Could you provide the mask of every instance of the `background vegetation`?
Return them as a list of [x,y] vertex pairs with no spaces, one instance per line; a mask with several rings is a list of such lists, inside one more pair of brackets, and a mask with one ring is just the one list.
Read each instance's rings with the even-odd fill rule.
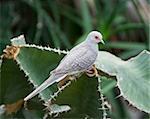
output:
[[[96,30],[100,31],[103,35],[105,42],[105,46],[100,46],[100,50],[106,50],[115,54],[124,59],[127,59],[131,57],[136,55],[145,49],[150,50],[149,27],[149,18],[148,11],[150,2],[145,0],[40,0],[6,0],[0,2],[0,54],[2,54],[3,50],[6,46],[10,44],[10,39],[21,34],[25,34],[26,42],[30,44],[35,44],[45,46],[49,46],[52,48],[58,48],[66,50],[70,49],[75,45],[85,39],[87,33],[88,33],[92,30]],[[116,98],[119,94],[118,88],[115,88],[115,82],[111,83],[113,89],[105,90],[105,95],[113,107],[114,113],[110,117],[115,119],[128,118],[138,119],[148,118],[148,114],[140,111],[128,105],[128,103],[122,98]],[[28,118],[29,112],[23,111],[23,117],[21,112],[8,117],[24,118]],[[1,102],[13,103],[14,100],[11,100],[6,97],[7,98],[3,98]],[[11,64],[14,68],[15,72],[19,72],[17,67],[15,67],[14,62],[8,60],[7,62]],[[23,82],[22,85],[29,92],[30,90],[27,82]],[[33,116],[42,115],[43,112],[36,114],[38,112],[33,112],[31,117]],[[31,104],[37,105],[37,99],[33,100]],[[103,85],[106,87],[110,82],[106,81]],[[55,62],[56,57],[52,55],[51,59]],[[13,93],[14,97],[18,95],[26,95],[24,94],[17,94]],[[38,105],[39,111],[43,107]],[[23,71],[21,75],[24,77]],[[16,83],[20,81],[17,79]],[[3,86],[7,88],[7,85]],[[91,86],[95,84],[91,84]]]

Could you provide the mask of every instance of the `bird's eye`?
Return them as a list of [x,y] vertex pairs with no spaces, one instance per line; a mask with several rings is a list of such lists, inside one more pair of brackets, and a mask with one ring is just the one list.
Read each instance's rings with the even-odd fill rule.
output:
[[95,39],[98,39],[98,36],[95,36]]

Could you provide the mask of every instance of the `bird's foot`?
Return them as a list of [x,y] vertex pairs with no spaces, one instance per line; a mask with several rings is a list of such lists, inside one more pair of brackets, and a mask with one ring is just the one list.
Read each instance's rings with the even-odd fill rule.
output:
[[86,69],[86,74],[90,77],[96,76],[97,77],[101,76],[99,75],[97,70],[94,64],[92,67],[93,68],[91,68],[87,70]]

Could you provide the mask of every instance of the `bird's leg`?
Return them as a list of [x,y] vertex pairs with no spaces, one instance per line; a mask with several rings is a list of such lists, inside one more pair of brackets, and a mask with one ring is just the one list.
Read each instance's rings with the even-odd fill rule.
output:
[[93,65],[93,67],[94,73],[96,77],[99,77],[99,75],[95,65]]
[[90,77],[96,76],[97,78],[99,76],[98,72],[94,64],[90,69],[86,70],[86,74]]

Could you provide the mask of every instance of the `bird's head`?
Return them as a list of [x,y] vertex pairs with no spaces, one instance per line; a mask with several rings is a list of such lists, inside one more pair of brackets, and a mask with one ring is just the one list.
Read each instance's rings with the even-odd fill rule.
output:
[[100,32],[96,31],[93,31],[89,33],[87,37],[89,41],[90,39],[90,42],[98,43],[102,42],[100,43],[104,44],[104,42],[102,38],[102,34]]

